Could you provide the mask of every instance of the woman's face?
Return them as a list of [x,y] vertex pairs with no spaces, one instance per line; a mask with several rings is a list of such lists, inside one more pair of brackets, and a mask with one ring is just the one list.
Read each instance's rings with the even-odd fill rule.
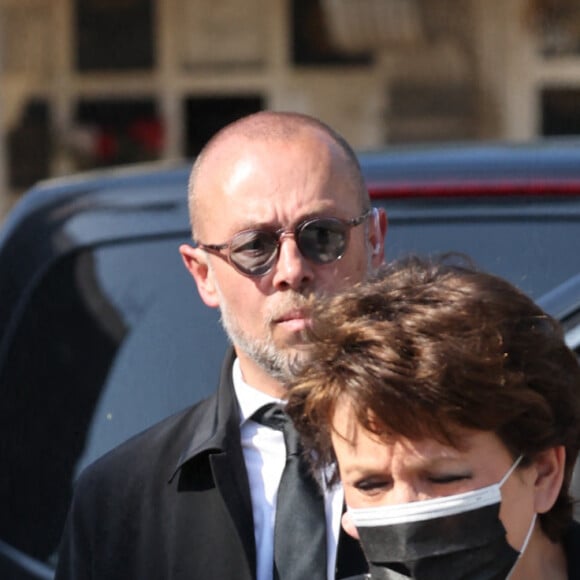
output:
[[[332,440],[338,463],[347,505],[352,508],[373,507],[389,504],[397,504],[456,494],[481,488],[499,482],[514,463],[514,459],[500,440],[493,432],[465,430],[459,432],[464,447],[460,450],[433,440],[412,441],[402,438],[394,438],[388,441],[380,440],[357,424],[347,402],[339,404],[334,415]],[[517,468],[501,488],[502,500],[500,517],[506,529],[508,542],[517,550],[521,548],[533,517],[537,510],[536,494],[537,466],[533,462],[530,466]],[[356,537],[356,530],[347,516],[342,520],[346,531]]]

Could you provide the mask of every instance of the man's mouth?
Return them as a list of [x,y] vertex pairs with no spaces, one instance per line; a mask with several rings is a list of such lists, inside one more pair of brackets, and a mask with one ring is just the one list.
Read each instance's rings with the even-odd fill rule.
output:
[[310,323],[310,317],[307,311],[303,310],[291,310],[275,319],[275,323],[289,330],[298,331],[304,330]]

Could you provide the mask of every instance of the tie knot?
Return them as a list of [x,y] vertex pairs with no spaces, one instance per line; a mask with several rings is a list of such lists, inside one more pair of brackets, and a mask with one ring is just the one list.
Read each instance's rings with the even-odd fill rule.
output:
[[260,407],[251,417],[251,419],[263,425],[273,429],[278,430],[283,432],[287,451],[287,455],[296,455],[299,449],[298,442],[298,435],[290,419],[279,404],[271,403]]
[[251,419],[270,428],[283,431],[287,422],[289,421],[289,417],[285,413],[280,405],[274,403],[270,403],[259,408],[251,417]]

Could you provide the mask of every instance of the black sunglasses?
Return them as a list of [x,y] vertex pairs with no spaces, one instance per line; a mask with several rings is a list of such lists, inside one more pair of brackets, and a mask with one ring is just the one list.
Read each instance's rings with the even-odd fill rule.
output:
[[197,246],[228,261],[235,269],[246,276],[257,277],[265,275],[273,268],[278,256],[282,238],[287,235],[293,235],[300,253],[308,260],[318,264],[327,264],[340,259],[346,251],[350,228],[360,225],[373,212],[371,207],[360,216],[349,220],[331,217],[318,217],[306,219],[290,229],[282,228],[277,230],[259,229],[244,230],[235,234],[229,241],[222,244],[204,244],[197,241]]

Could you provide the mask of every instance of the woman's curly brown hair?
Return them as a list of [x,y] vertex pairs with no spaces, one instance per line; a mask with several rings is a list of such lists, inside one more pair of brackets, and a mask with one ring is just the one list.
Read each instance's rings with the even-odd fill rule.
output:
[[546,448],[562,445],[566,448],[565,478],[559,497],[550,511],[539,516],[544,532],[553,540],[558,540],[572,519],[572,502],[568,490],[580,442],[580,366],[574,353],[566,346],[559,323],[542,311],[530,298],[502,278],[476,270],[466,259],[450,256],[435,260],[412,257],[387,265],[374,278],[314,305],[309,362],[296,369],[295,381],[290,385],[287,409],[306,445],[317,459],[317,466],[335,466],[331,437],[333,412],[338,401],[347,399],[362,427],[379,435],[392,434],[411,439],[431,438],[460,447],[461,443],[453,435],[458,427],[495,432],[515,458],[522,453],[528,461]]

